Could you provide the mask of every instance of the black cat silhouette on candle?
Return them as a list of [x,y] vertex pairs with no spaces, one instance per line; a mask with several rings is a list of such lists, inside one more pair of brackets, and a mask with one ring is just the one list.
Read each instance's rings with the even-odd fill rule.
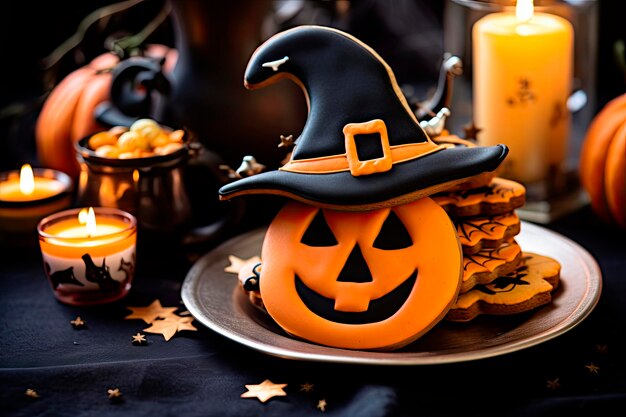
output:
[[74,274],[74,267],[69,267],[63,270],[56,271],[51,273],[51,269],[50,265],[46,262],[44,264],[47,272],[50,278],[53,288],[55,289],[61,284],[69,284],[73,285],[84,286],[84,284],[77,280]]
[[86,268],[85,273],[85,278],[89,281],[98,284],[103,291],[116,290],[119,286],[119,282],[113,279],[109,271],[109,268],[106,264],[106,258],[103,258],[101,266],[97,266],[89,254],[84,254],[81,258],[83,259]]

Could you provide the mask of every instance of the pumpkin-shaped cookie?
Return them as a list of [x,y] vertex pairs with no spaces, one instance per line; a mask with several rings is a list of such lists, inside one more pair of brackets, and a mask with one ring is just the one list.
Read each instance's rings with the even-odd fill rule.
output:
[[262,249],[263,264],[260,280],[260,290],[266,311],[288,334],[320,344],[341,348],[390,350],[406,345],[433,327],[446,313],[458,295],[462,274],[462,253],[455,228],[445,211],[430,198],[423,198],[407,204],[365,212],[353,212],[322,209],[297,202],[289,202],[279,212],[267,230]]

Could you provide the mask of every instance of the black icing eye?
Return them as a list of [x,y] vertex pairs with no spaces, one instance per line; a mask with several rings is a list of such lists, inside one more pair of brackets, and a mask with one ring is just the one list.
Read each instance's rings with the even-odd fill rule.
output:
[[302,244],[315,247],[324,247],[337,245],[338,243],[332,231],[326,221],[322,211],[319,209],[313,220],[305,232],[301,240]]
[[401,249],[409,247],[413,245],[412,239],[404,225],[398,217],[393,211],[390,211],[382,226],[380,231],[373,245],[374,248],[385,250]]

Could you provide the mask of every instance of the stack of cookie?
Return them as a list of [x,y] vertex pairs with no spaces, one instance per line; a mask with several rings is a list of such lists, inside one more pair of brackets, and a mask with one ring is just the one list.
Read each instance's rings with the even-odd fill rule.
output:
[[515,210],[525,204],[525,188],[522,184],[500,177],[493,177],[487,184],[435,194],[432,197],[450,216],[457,228],[458,235],[463,251],[463,278],[459,296],[455,303],[445,316],[445,320],[462,322],[469,321],[482,314],[493,315],[505,315],[519,313],[535,309],[552,301],[552,294],[559,284],[560,264],[554,259],[524,251],[515,240],[521,229],[520,220]]

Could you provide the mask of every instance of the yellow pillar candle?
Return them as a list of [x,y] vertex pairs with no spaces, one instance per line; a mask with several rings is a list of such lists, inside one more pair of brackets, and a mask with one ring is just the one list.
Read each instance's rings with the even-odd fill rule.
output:
[[572,25],[561,17],[544,13],[533,13],[532,1],[518,0],[516,13],[504,12],[489,14],[477,21],[473,28],[473,73],[474,121],[481,130],[478,139],[481,145],[507,144],[510,150],[501,175],[526,183],[530,183],[545,180],[557,170],[561,169],[565,158],[570,127],[570,116],[566,105],[571,88],[574,35]]

